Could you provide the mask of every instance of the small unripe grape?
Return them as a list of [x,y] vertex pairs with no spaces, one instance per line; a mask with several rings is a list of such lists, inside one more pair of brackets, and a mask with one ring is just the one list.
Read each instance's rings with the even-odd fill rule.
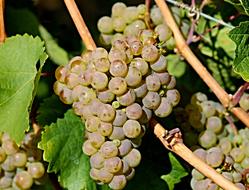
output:
[[43,164],[40,162],[32,162],[34,163],[29,163],[28,166],[28,171],[27,169],[28,173],[33,177],[31,178],[38,179],[40,178],[44,175],[45,171]]
[[31,175],[26,171],[20,171],[22,172],[18,172],[15,176],[13,180],[16,186],[21,189],[24,190],[31,188],[32,184],[33,184],[33,180]]

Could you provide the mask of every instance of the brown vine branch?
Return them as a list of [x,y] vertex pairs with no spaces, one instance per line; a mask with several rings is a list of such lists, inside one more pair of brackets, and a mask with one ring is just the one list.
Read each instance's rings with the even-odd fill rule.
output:
[[81,37],[85,45],[88,50],[92,50],[96,48],[95,42],[94,41],[86,25],[74,0],[64,0],[65,3],[68,10],[70,14]]
[[5,3],[4,0],[0,0],[0,44],[4,42],[6,37],[5,29],[4,20],[4,7]]
[[[194,155],[192,151],[185,146],[181,140],[177,140],[178,135],[177,135],[172,138],[168,138],[171,141],[167,141],[167,138],[166,139],[168,132],[171,136],[172,135],[163,128],[156,120],[152,119],[151,121],[151,125],[153,126],[155,134],[166,148],[169,149],[181,157],[190,164],[203,174],[225,190],[239,190],[239,188],[237,187],[231,182],[218,173],[217,174],[216,170],[211,167],[204,162],[195,155]],[[171,147],[169,147],[169,143],[170,144],[172,143]],[[173,138],[177,137],[176,138],[176,139]]]
[[[167,5],[164,0],[155,0],[156,3],[158,7],[159,7],[161,11],[165,21],[172,31],[173,32],[176,43],[177,48],[178,48],[182,55],[188,62],[213,92],[217,97],[219,100],[223,105],[223,106],[227,108],[231,106],[230,96],[227,93],[212,76],[202,64],[199,60],[194,54],[187,44],[176,23]],[[249,127],[249,118],[247,113],[242,109],[235,107],[233,107],[229,110],[234,114],[248,127]]]
[[[156,120],[152,119],[151,122],[152,126],[154,129],[154,133],[161,141],[165,146],[167,148],[172,148],[170,150],[174,152],[184,159],[201,172],[206,176],[211,179],[216,183],[223,188],[227,190],[239,190],[235,185],[226,179],[212,168],[205,163],[193,154],[193,152],[186,147],[182,142],[181,136],[176,134],[180,131],[175,129],[171,134],[174,135],[173,138],[171,138],[167,139],[173,141],[176,139],[180,140],[178,141],[176,140],[174,144],[169,144],[173,146],[170,147],[165,138],[166,131]],[[91,38],[86,41],[93,43],[88,47],[95,47],[95,44],[90,34],[90,32],[87,38]],[[75,22],[75,19],[74,22],[76,26],[78,28],[86,27],[87,26],[82,24],[82,22]],[[77,11],[78,13],[78,11],[77,7],[74,7],[74,9],[70,11],[69,11],[71,15],[73,11]],[[86,43],[84,38],[81,39]],[[82,20],[84,19],[80,16]],[[76,25],[81,25],[83,26],[78,26]],[[84,30],[88,30],[87,28]],[[65,5],[68,6],[68,4]]]

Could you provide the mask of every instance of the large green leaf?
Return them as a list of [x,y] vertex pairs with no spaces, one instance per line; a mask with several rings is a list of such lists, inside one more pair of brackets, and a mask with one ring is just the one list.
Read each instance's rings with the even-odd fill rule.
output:
[[245,22],[240,23],[239,27],[237,27],[229,32],[229,37],[236,43],[237,47],[235,52],[236,54],[233,65],[234,71],[240,75],[244,80],[249,81],[249,21]]
[[249,15],[249,1],[247,0],[240,0],[241,3],[247,15]]
[[[38,76],[44,63],[46,58],[46,54],[44,52],[44,44],[39,37],[34,38],[30,36],[26,35],[22,36],[18,35],[13,37],[6,39],[5,43],[0,46],[0,121],[1,125],[0,130],[8,133],[15,141],[19,143],[23,139],[25,131],[29,128],[29,108],[31,103],[33,99],[33,92],[35,89],[35,83],[37,83]],[[40,59],[40,63],[37,67],[37,63]]]
[[45,42],[46,49],[50,59],[55,63],[58,65],[64,65],[68,63],[68,55],[66,51],[60,47],[57,43],[53,38],[49,32],[42,26],[40,24],[39,28],[40,34],[43,39]]
[[167,64],[168,62],[167,68],[170,74],[176,76],[176,77],[180,77],[185,73],[186,67],[186,63],[182,60],[181,60],[179,55],[175,54],[170,54],[166,57],[167,61]]
[[48,168],[48,172],[54,172],[58,174],[59,181],[61,185],[69,190],[96,190],[96,185],[89,175],[90,165],[88,156],[84,155],[82,151],[82,147],[84,134],[84,126],[80,118],[75,115],[72,110],[66,112],[64,119],[58,119],[57,122],[45,127],[45,130],[42,134],[42,138],[39,147],[45,151],[43,156],[45,161],[49,162]]
[[176,184],[180,182],[181,182],[181,178],[182,178],[188,175],[188,174],[184,168],[181,165],[178,160],[174,157],[172,153],[169,153],[169,157],[172,168],[171,172],[169,174],[161,176],[162,179],[165,180],[168,185],[169,189],[169,190],[173,190],[175,185]]

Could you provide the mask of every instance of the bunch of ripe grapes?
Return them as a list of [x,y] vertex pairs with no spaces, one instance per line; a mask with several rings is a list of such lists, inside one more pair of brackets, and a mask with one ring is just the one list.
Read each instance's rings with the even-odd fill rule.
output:
[[[195,149],[194,153],[201,159],[209,165],[214,168],[226,178],[237,185],[240,189],[245,190],[248,188],[249,178],[248,170],[249,166],[249,128],[241,129],[237,132],[225,119],[226,111],[222,106],[222,105],[216,102],[208,100],[206,95],[202,93],[195,93],[191,99],[191,103],[186,106],[185,109],[178,109],[177,114],[181,115],[180,122],[182,123],[181,127],[184,132],[183,134],[185,143]],[[193,168],[192,173],[191,186],[193,190],[221,190],[221,188],[207,178],[197,170]],[[243,95],[241,99],[240,103],[245,102],[245,95]],[[249,105],[248,102],[244,104],[244,108]]]
[[31,133],[28,133],[22,146],[20,148],[6,133],[2,133],[0,136],[0,189],[6,190],[10,190],[14,189],[19,190],[26,190],[31,188],[34,183],[38,185],[41,183],[41,179],[44,175],[45,171],[43,164],[37,158],[37,153],[33,146],[30,146],[30,142],[32,137]]

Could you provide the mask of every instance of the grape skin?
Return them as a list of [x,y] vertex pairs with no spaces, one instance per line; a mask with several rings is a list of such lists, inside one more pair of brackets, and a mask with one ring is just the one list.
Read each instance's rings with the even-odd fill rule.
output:
[[161,55],[160,55],[159,59],[154,63],[150,65],[153,71],[154,69],[154,71],[159,73],[161,72],[165,72],[167,69],[167,61],[165,56]]
[[244,159],[245,155],[243,151],[239,148],[236,147],[232,149],[230,153],[231,157],[233,158],[235,162],[240,162]]
[[121,126],[119,127],[124,126],[122,125],[126,122],[127,118],[126,114],[124,110],[116,110],[116,112],[115,117],[113,121],[113,125],[117,126]]
[[27,157],[26,153],[22,152],[18,152],[14,154],[13,157],[14,160],[13,163],[15,166],[16,167],[21,167],[25,166],[25,165],[27,161]]
[[147,74],[149,70],[149,68],[148,64],[144,59],[140,58],[135,58],[131,61],[130,65],[131,67],[135,67],[136,68],[140,71],[143,76]]
[[101,168],[98,173],[98,180],[99,180],[104,183],[109,183],[113,178],[113,174],[112,174],[105,169],[107,168]]
[[141,83],[142,79],[142,75],[140,71],[135,67],[129,67],[128,72],[125,78],[126,82],[128,86],[135,87]]
[[98,149],[105,141],[105,137],[103,136],[98,132],[92,132],[94,133],[89,133],[88,135],[88,139],[94,147]]
[[110,72],[113,76],[118,77],[125,77],[128,71],[128,69],[127,65],[124,61],[120,60],[116,60],[112,62],[111,63],[110,68]]
[[142,54],[141,54],[143,59],[146,61],[154,63],[152,62],[154,62],[158,59],[159,55],[158,49],[153,45],[145,45],[142,50]]

